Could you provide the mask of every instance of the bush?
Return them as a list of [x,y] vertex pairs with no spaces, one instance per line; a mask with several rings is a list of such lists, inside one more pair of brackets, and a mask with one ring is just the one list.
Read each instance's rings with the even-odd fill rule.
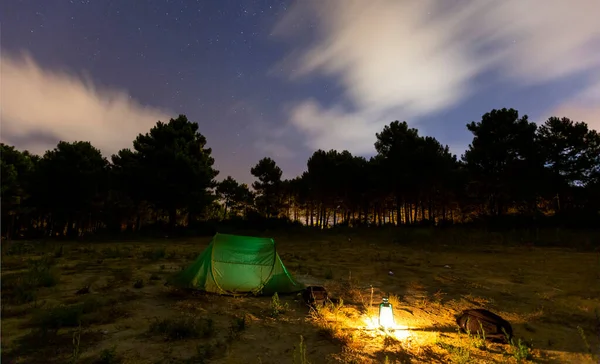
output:
[[115,345],[111,348],[102,350],[100,354],[98,359],[94,361],[94,364],[117,364],[121,363],[121,359],[117,356]]
[[161,248],[153,249],[148,251],[144,251],[142,254],[143,258],[148,259],[152,261],[156,261],[162,259],[166,257],[166,248],[162,247]]
[[44,309],[40,309],[35,312],[31,321],[31,325],[38,328],[43,331],[55,331],[61,328],[83,326],[96,323],[107,323],[112,321],[127,314],[127,312],[123,309],[122,300],[115,298],[107,298],[103,297],[89,296],[82,302],[70,305],[62,305]]
[[214,334],[214,323],[212,319],[208,318],[198,318],[191,316],[183,316],[178,318],[155,319],[151,324],[149,330],[150,333],[159,334],[163,334],[169,340],[180,340],[190,338],[209,337]]
[[83,305],[73,305],[71,306],[58,306],[50,309],[38,311],[32,318],[32,325],[33,325],[44,331],[56,331],[61,328],[66,327],[76,327],[80,325],[83,312]]
[[58,284],[59,280],[59,276],[57,272],[53,267],[54,261],[51,257],[44,257],[38,260],[30,260],[28,264],[28,270],[24,273],[16,273],[4,275],[1,281],[2,294],[4,299],[11,303],[20,304],[28,303],[36,300],[37,294],[36,289],[42,287],[52,287]]
[[151,281],[156,281],[161,279],[159,275],[158,277],[158,275],[153,273],[153,275],[152,273],[149,279]]

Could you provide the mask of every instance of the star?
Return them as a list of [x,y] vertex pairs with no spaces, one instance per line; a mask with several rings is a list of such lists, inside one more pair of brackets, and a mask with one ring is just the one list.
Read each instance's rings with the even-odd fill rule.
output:
[[[581,113],[580,120],[591,119],[595,105],[592,93],[599,78],[598,45],[589,29],[596,29],[592,5],[543,7],[532,3],[525,19],[520,16],[502,19],[506,14],[523,14],[510,0],[500,10],[468,20],[469,14],[478,12],[468,4],[461,10],[450,4],[443,18],[427,3],[418,7],[405,6],[403,1],[375,2],[367,9],[344,6],[346,0],[325,0],[335,5],[323,6],[317,1],[223,1],[155,0],[147,1],[75,0],[50,2],[46,0],[0,1],[0,14],[10,14],[2,19],[2,70],[6,69],[5,55],[24,51],[33,61],[35,72],[26,73],[29,64],[21,60],[13,73],[26,78],[20,85],[33,85],[41,79],[40,94],[63,95],[77,106],[33,99],[33,92],[25,98],[27,105],[45,105],[32,117],[31,130],[39,129],[66,140],[89,137],[92,144],[102,146],[108,155],[131,144],[130,135],[148,131],[153,122],[183,113],[200,124],[214,148],[216,163],[232,149],[226,136],[237,134],[248,140],[244,153],[238,152],[239,166],[220,165],[225,174],[234,174],[249,182],[249,165],[272,152],[255,144],[282,144],[302,156],[276,162],[287,170],[299,172],[307,165],[304,158],[318,148],[347,148],[367,157],[373,154],[375,134],[383,124],[399,118],[456,149],[459,156],[472,137],[463,125],[498,105],[515,105],[537,122],[555,111]],[[3,110],[3,137],[26,138],[7,134],[9,122]],[[55,146],[31,142],[18,147],[34,146],[42,151]],[[235,128],[226,122],[229,112],[241,120]],[[264,136],[274,129],[286,129],[286,135]],[[13,115],[25,114],[22,104]],[[380,29],[386,29],[390,36],[381,36]],[[25,77],[32,74],[40,75],[32,80]],[[571,24],[559,29],[559,23]],[[338,124],[353,126],[341,129]]]

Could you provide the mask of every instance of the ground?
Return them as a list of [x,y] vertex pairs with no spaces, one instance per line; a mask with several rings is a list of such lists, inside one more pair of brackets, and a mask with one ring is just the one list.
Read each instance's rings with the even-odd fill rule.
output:
[[[2,242],[2,362],[11,363],[396,363],[494,363],[498,362],[593,363],[599,360],[600,344],[600,260],[598,234],[555,232],[529,239],[502,234],[449,231],[412,230],[408,232],[273,233],[283,262],[296,279],[309,284],[324,284],[335,299],[326,307],[310,311],[295,294],[276,297],[227,297],[179,291],[163,284],[168,276],[190,264],[207,245],[210,238],[169,239],[129,242]],[[475,335],[458,334],[454,316],[466,308],[485,307],[511,322],[515,335],[511,344],[492,344]],[[399,329],[386,335],[369,324],[383,295],[390,297]],[[541,246],[549,242],[570,243],[578,249]]]

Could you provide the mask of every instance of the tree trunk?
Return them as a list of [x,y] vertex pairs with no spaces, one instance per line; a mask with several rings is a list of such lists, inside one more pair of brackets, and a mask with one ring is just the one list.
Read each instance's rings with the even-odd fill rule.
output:
[[430,197],[427,202],[427,219],[432,222],[433,222],[433,217],[432,204],[432,200]]
[[415,202],[414,207],[414,213],[413,222],[417,222],[418,218],[418,204],[419,203]]
[[170,208],[169,211],[169,220],[168,224],[169,228],[169,231],[174,231],[175,228],[177,223],[177,209],[175,208]]
[[194,220],[194,212],[188,210],[187,219],[187,226],[189,227],[193,226]]
[[74,223],[72,218],[70,216],[67,221],[66,236],[70,238],[74,236],[74,231],[75,231],[74,227]]
[[45,236],[51,236],[53,227],[52,216],[51,214],[49,217],[47,217],[45,228],[44,230]]
[[400,196],[397,193],[396,195],[396,207],[396,225],[399,226],[402,224],[402,218],[401,209],[402,205]]
[[12,238],[13,234],[14,223],[15,219],[15,215],[13,214],[11,214],[10,222],[6,233],[6,237],[9,242]]

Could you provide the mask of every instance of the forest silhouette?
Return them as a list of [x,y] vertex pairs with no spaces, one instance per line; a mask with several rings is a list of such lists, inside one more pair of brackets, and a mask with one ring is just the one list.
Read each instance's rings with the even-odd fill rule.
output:
[[507,108],[488,112],[480,120],[465,125],[474,137],[463,156],[458,157],[433,137],[421,135],[405,122],[393,121],[376,134],[375,155],[369,159],[347,152],[316,150],[308,160],[306,172],[294,179],[282,180],[282,171],[272,158],[262,158],[250,171],[256,179],[251,188],[229,176],[218,182],[211,151],[197,124],[183,115],[165,122],[158,121],[153,128],[133,141],[133,149],[123,149],[108,159],[88,141],[62,142],[41,157],[5,144],[1,144],[2,206],[2,235],[7,238],[66,237],[127,233],[210,234],[225,228],[265,230],[301,225],[323,228],[335,226],[444,226],[467,224],[493,229],[514,229],[538,227],[590,228],[600,226],[600,134],[583,123],[553,116],[538,126],[516,110]]

